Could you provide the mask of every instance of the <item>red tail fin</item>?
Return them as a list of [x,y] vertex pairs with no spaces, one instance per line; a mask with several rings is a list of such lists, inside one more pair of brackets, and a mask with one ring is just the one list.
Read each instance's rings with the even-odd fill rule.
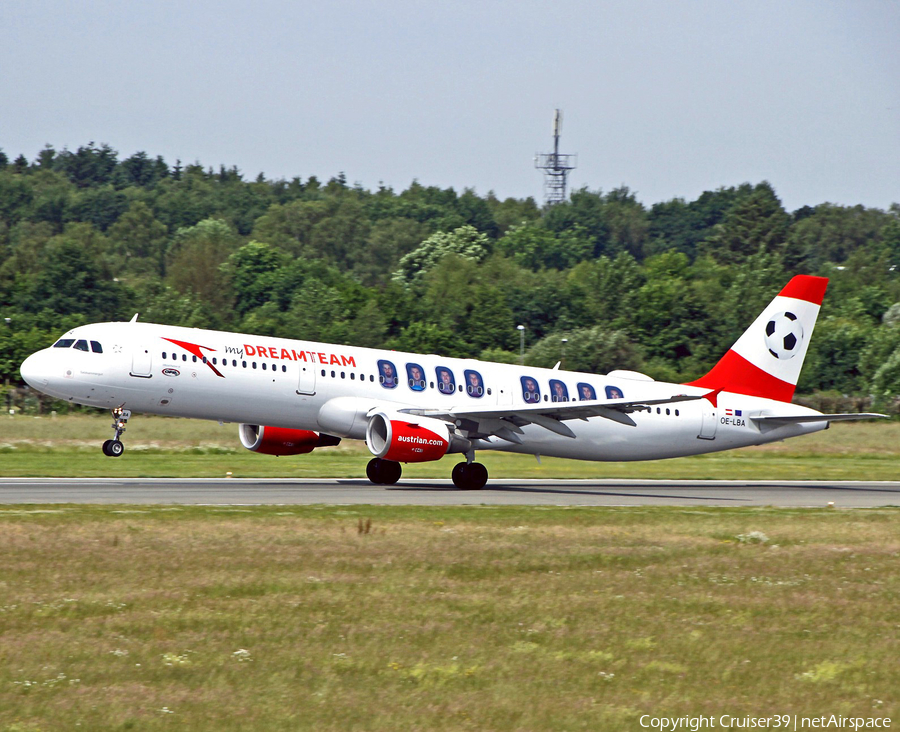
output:
[[792,399],[797,382],[828,282],[826,278],[798,274],[789,282],[709,373],[688,385],[773,399],[788,402]]

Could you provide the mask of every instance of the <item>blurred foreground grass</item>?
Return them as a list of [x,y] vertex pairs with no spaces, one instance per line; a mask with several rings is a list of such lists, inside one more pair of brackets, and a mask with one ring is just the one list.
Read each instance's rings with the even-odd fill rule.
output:
[[897,679],[900,530],[898,511],[637,508],[139,507],[0,507],[0,730],[163,730],[639,730],[639,716],[800,714],[893,717],[900,713]]
[[[126,454],[117,460],[104,457],[100,451],[102,441],[111,437],[110,418],[100,414],[51,417],[0,417],[0,476],[222,477],[230,471],[235,477],[364,477],[366,463],[371,456],[361,442],[346,441],[336,448],[319,449],[308,455],[278,458],[250,453],[241,447],[237,434],[237,425],[159,417],[139,416],[131,420],[125,436]],[[551,478],[770,479],[889,480],[900,478],[900,422],[838,423],[825,431],[776,444],[674,460],[627,463],[600,463],[544,458],[539,465],[534,457],[483,451],[477,455],[494,477]],[[460,458],[452,454],[439,462],[404,466],[405,478],[449,478],[450,469]]]

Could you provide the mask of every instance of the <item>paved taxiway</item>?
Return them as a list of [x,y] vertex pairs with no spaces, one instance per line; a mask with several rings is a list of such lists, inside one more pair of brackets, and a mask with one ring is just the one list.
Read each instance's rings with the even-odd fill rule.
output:
[[900,505],[900,482],[798,481],[693,481],[609,480],[545,480],[493,479],[482,491],[458,491],[447,480],[408,480],[393,486],[376,486],[363,479],[260,479],[0,478],[0,504],[30,503],[167,504],[233,505],[238,504],[291,504],[478,505],[631,506],[640,505],[825,507],[830,503],[839,508],[861,508]]

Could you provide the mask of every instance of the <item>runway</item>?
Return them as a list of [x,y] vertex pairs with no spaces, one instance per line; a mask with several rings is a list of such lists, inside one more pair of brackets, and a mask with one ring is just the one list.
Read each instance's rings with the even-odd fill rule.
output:
[[459,491],[446,480],[403,480],[395,486],[376,486],[363,479],[244,479],[62,478],[0,478],[0,504],[185,504],[208,505],[301,505],[322,504],[343,505],[362,504],[449,506],[478,505],[587,506],[758,506],[868,508],[900,505],[900,482],[802,481],[747,481],[569,480],[494,479],[481,491]]

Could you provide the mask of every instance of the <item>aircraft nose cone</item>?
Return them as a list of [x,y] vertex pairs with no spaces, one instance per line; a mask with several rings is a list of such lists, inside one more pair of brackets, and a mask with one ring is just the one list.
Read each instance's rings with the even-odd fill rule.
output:
[[38,352],[25,359],[20,368],[20,373],[25,382],[37,389],[48,384],[48,380],[47,372],[42,352]]

